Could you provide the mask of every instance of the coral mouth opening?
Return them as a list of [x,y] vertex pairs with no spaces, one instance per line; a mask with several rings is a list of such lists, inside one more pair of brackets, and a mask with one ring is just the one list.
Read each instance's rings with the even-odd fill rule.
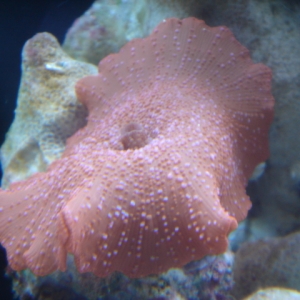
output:
[[129,123],[124,126],[121,130],[121,134],[120,141],[123,146],[123,150],[134,149],[138,149],[143,147],[149,143],[150,139],[147,134],[142,125],[137,123]]

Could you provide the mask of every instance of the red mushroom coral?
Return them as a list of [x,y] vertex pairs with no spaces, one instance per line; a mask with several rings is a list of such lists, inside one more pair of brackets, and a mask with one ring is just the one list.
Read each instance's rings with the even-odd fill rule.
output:
[[227,27],[210,28],[205,23],[194,18],[181,20],[169,19],[161,23],[149,37],[132,41],[125,45],[118,54],[111,54],[99,63],[99,75],[82,78],[75,87],[79,100],[86,105],[89,111],[88,124],[69,139],[63,157],[51,165],[46,173],[39,173],[22,182],[13,184],[9,191],[0,191],[0,241],[7,250],[9,263],[14,270],[29,268],[37,275],[45,275],[57,269],[64,270],[66,266],[66,253],[73,253],[79,272],[92,272],[99,276],[105,276],[116,270],[132,277],[138,277],[167,270],[172,267],[179,267],[194,259],[199,259],[208,254],[217,254],[226,250],[228,234],[237,227],[237,222],[244,219],[250,206],[250,202],[245,192],[245,185],[255,166],[268,157],[268,131],[272,118],[274,101],[270,92],[271,70],[262,64],[253,64],[247,50],[237,42]]

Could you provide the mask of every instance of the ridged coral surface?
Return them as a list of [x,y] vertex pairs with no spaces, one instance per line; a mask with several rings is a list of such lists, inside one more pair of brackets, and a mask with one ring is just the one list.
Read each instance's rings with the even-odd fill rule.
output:
[[245,185],[255,166],[268,157],[268,131],[273,112],[273,98],[270,92],[271,70],[264,65],[252,63],[247,49],[240,45],[226,27],[211,28],[193,17],[184,20],[170,19],[161,23],[148,38],[130,41],[118,54],[110,55],[99,63],[99,75],[82,78],[76,85],[77,96],[89,111],[88,124],[68,140],[63,157],[52,164],[46,173],[36,174],[26,181],[13,184],[9,191],[0,191],[0,241],[6,247],[10,266],[17,270],[29,268],[36,274],[45,275],[57,269],[65,270],[67,252],[73,253],[79,272],[93,272],[99,276],[105,276],[116,270],[124,272],[128,276],[137,277],[164,271],[210,254],[220,253],[226,250],[228,233],[237,227],[237,222],[244,219],[250,206],[250,202],[245,192]]

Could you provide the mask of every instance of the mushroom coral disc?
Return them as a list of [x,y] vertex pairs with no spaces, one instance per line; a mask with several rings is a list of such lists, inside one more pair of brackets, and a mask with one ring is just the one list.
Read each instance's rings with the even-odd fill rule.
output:
[[89,113],[87,125],[78,131],[69,139],[63,157],[51,164],[46,173],[38,173],[27,180],[13,184],[9,191],[0,190],[0,241],[7,250],[9,263],[14,270],[29,268],[37,275],[46,275],[58,269],[65,270],[67,253],[73,253],[79,272],[92,272],[99,276],[106,276],[115,271],[120,271],[131,277],[139,277],[154,273],[160,273],[172,267],[178,267],[209,254],[217,254],[225,251],[228,243],[227,236],[247,214],[251,202],[245,192],[245,185],[255,166],[268,158],[268,131],[272,119],[274,100],[270,92],[271,72],[267,66],[253,63],[246,48],[241,45],[226,26],[209,28],[205,23],[194,18],[188,18],[183,20],[169,19],[160,23],[148,38],[132,40],[122,48],[119,53],[110,55],[100,62],[98,75],[85,77],[76,84],[76,92],[80,101],[87,106]]

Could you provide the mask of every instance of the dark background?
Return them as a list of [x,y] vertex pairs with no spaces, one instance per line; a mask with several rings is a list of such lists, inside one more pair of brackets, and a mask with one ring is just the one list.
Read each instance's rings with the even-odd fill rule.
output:
[[[36,33],[46,31],[51,33],[57,37],[60,42],[63,41],[66,31],[79,16],[91,6],[94,0],[8,0],[6,1],[0,1],[0,146],[3,142],[7,131],[13,119],[21,73],[20,74],[21,62],[21,53],[24,43]],[[4,275],[4,269],[6,265],[4,251],[0,246],[0,300],[13,299],[10,290],[10,282]],[[3,176],[0,170],[0,178]]]

